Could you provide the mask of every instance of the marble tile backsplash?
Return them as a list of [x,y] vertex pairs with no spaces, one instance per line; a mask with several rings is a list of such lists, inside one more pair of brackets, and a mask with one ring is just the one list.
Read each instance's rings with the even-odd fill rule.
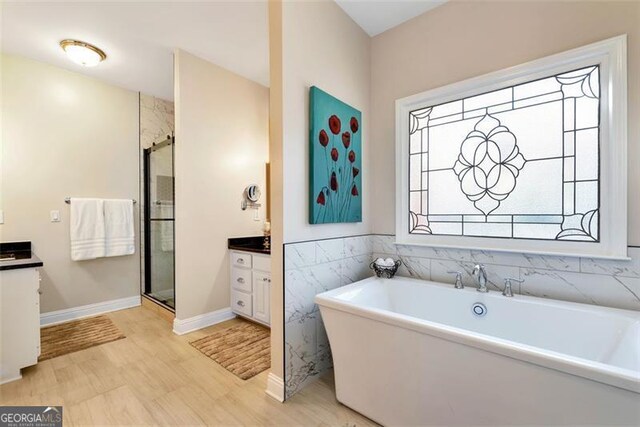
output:
[[401,259],[403,263],[397,275],[454,284],[454,276],[448,271],[462,271],[465,286],[477,286],[471,273],[475,264],[482,263],[487,267],[489,290],[502,291],[504,278],[510,277],[525,280],[522,284],[513,283],[513,293],[625,309],[640,310],[640,247],[629,247],[628,253],[630,261],[601,260],[588,258],[551,256],[474,250],[396,245],[393,235],[369,235],[289,244],[285,245],[285,365],[286,398],[290,397],[323,372],[332,367],[331,351],[318,308],[313,300],[316,294],[363,279],[372,275],[368,264],[377,257]]
[[449,283],[453,283],[453,276],[447,271],[462,271],[464,286],[475,286],[475,281],[471,274],[474,264],[481,263],[486,264],[490,289],[502,290],[504,278],[511,277],[525,281],[520,285],[513,285],[514,293],[533,296],[633,310],[640,310],[640,247],[628,247],[629,261],[604,260],[588,258],[566,257],[487,251],[412,246],[395,244],[395,235],[374,235],[372,239],[373,249],[373,256],[401,258],[406,268],[400,270],[399,275]]

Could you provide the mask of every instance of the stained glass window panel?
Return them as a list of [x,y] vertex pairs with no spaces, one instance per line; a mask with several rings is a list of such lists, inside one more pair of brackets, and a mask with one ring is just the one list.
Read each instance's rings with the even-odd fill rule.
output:
[[409,113],[409,234],[421,234],[599,242],[600,99],[599,66],[595,65],[437,105],[425,106]]

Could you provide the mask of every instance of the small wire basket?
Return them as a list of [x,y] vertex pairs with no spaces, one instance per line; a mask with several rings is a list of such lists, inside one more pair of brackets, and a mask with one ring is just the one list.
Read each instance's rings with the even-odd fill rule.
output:
[[375,261],[370,263],[370,269],[374,270],[376,277],[389,279],[393,278],[401,264],[401,260],[396,260],[393,266],[382,266],[375,263]]

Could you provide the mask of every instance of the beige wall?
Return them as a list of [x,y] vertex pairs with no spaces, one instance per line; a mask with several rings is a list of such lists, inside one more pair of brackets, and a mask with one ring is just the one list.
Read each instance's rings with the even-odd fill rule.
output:
[[[333,0],[320,0],[309,2],[288,1],[283,3],[282,9],[283,47],[282,67],[283,79],[283,103],[284,201],[284,243],[307,240],[363,234],[371,232],[371,216],[369,208],[371,197],[371,182],[369,130],[372,121],[369,115],[370,93],[370,38]],[[314,85],[362,112],[362,132],[363,160],[362,166],[363,188],[362,194],[363,206],[363,219],[362,223],[312,225],[308,224],[309,160],[309,88]]]
[[[31,240],[38,256],[43,259],[41,313],[139,295],[140,260],[137,255],[76,262],[71,261],[69,242],[69,206],[64,203],[64,197],[138,198],[138,93],[118,88],[88,77],[48,65],[14,56],[2,55],[2,207],[5,213],[5,224],[0,226],[0,241]],[[50,210],[60,210],[62,221],[58,223],[49,222]]]
[[283,291],[284,276],[283,265],[283,236],[284,230],[283,215],[284,211],[283,196],[284,180],[283,159],[283,112],[282,49],[282,2],[271,0],[269,4],[269,34],[270,78],[269,119],[270,123],[269,144],[270,173],[271,249],[271,334],[271,373],[280,378],[284,378],[283,329],[284,308]]
[[478,1],[452,1],[372,39],[371,124],[372,148],[373,187],[376,193],[373,205],[374,219],[373,228],[376,233],[394,233],[395,185],[395,104],[396,99],[570,49],[625,33],[628,35],[629,199],[629,245],[640,245],[640,200],[638,196],[640,189],[640,124],[640,78],[640,1],[618,2],[560,2],[526,1],[522,2]]
[[[242,192],[247,185],[256,183],[265,189],[265,164],[268,158],[268,124],[269,94],[267,88],[178,49],[175,55],[175,106],[176,128],[175,162],[176,244],[176,318],[181,320],[220,309],[229,307],[229,262],[226,238],[261,234],[262,222],[253,222],[253,210],[240,211]],[[259,212],[264,219],[264,208]]]

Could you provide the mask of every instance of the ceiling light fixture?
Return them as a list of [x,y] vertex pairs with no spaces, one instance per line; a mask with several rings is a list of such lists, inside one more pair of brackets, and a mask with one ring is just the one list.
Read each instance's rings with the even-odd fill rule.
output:
[[74,62],[83,66],[89,67],[93,67],[97,65],[107,57],[104,51],[93,45],[81,41],[70,39],[65,39],[60,42],[60,45],[70,59]]

